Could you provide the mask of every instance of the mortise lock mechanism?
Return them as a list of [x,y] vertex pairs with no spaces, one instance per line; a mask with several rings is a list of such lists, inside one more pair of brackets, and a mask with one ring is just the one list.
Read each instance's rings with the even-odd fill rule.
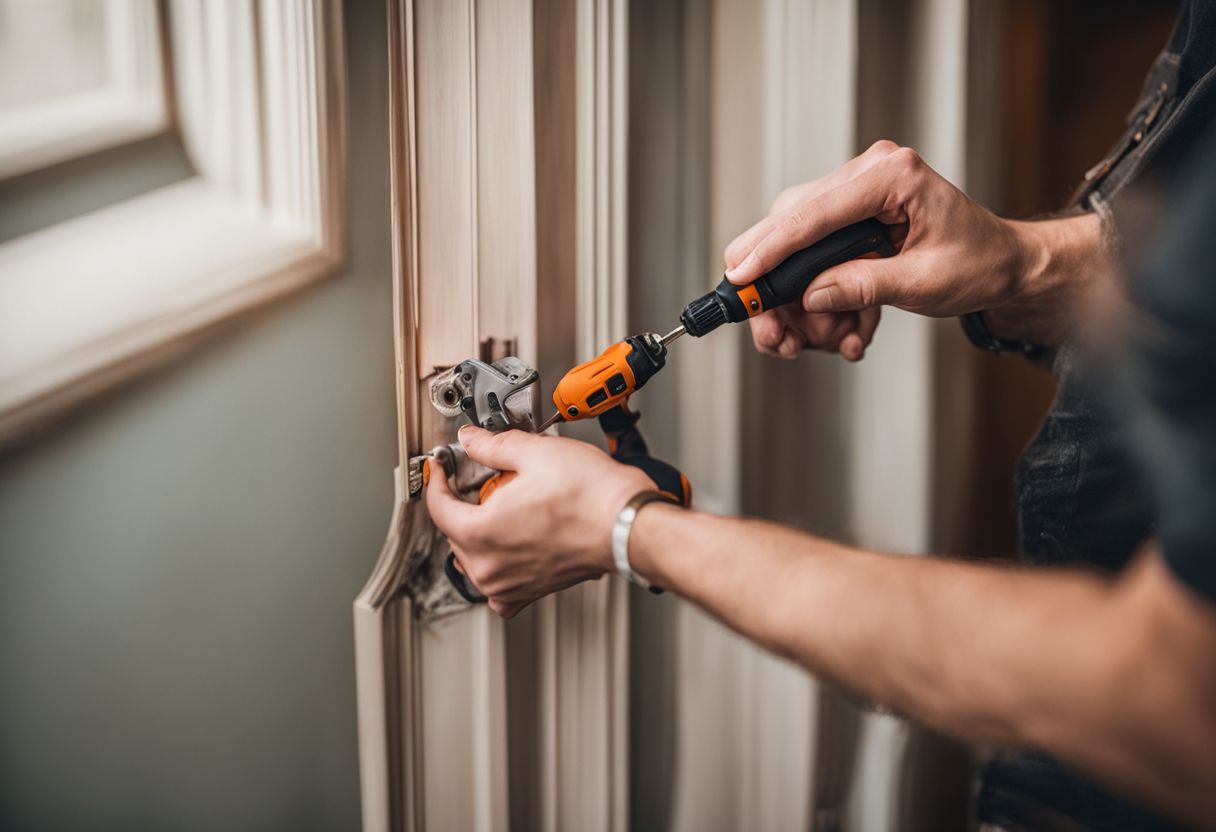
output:
[[[539,373],[517,357],[506,356],[490,363],[472,357],[433,377],[429,385],[429,395],[434,410],[447,419],[457,419],[463,415],[473,424],[494,432],[512,429],[535,430],[540,396]],[[458,442],[438,446],[427,454],[410,457],[408,469],[408,497],[416,499],[424,489],[423,465],[428,458],[443,465],[448,477],[460,488],[477,487],[495,473],[469,460]]]
[[532,420],[539,401],[539,373],[516,357],[509,356],[489,364],[477,359],[467,359],[431,381],[431,401],[436,410],[446,417],[453,418],[463,413],[474,424],[495,432],[515,428],[521,428],[531,431],[535,426]]

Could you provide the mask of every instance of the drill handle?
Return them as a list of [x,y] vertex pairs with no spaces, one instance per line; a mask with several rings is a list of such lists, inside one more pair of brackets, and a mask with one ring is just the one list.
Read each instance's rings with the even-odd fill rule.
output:
[[610,455],[619,462],[639,468],[650,477],[658,490],[668,495],[686,507],[691,505],[691,487],[685,475],[672,465],[651,455],[637,424],[640,414],[629,409],[625,403],[599,416],[599,423],[607,439]]
[[798,301],[813,280],[824,271],[852,259],[872,253],[888,256],[895,254],[886,226],[873,219],[867,219],[836,231],[814,244],[795,252],[754,283],[766,309]]
[[687,305],[681,315],[681,321],[689,335],[700,337],[728,322],[742,322],[767,310],[798,301],[815,278],[829,268],[870,253],[888,257],[895,253],[887,227],[874,219],[867,219],[836,231],[819,241],[790,255],[774,268],[750,284],[736,285],[724,278],[714,290]]

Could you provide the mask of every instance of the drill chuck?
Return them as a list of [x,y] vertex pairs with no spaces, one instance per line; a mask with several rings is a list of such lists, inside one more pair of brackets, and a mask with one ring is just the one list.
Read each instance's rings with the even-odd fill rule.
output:
[[691,336],[700,337],[714,330],[729,320],[725,303],[718,295],[716,291],[712,291],[689,303],[681,313],[680,322]]

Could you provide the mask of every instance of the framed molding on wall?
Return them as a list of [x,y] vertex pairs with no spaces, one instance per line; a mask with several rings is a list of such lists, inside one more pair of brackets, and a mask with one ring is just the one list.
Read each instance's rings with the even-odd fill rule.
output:
[[[0,36],[0,50],[7,50],[4,69],[20,82],[23,97],[30,97],[28,76],[48,71],[44,64],[30,65],[34,61],[69,62],[77,67],[75,72],[58,67],[50,71],[60,84],[77,74],[66,90],[44,82],[31,85],[45,94],[19,104],[0,108],[0,179],[15,176],[164,131],[170,126],[158,0],[126,0],[122,2],[106,2],[73,17],[60,4],[28,5],[24,8],[6,8],[6,32]],[[72,83],[81,83],[90,46],[99,53],[100,62],[83,88],[70,92]],[[69,58],[56,52],[61,49],[78,53]]]
[[249,0],[234,3],[170,0],[167,45],[172,56],[177,128],[196,174],[180,182],[0,244],[0,445],[9,443],[82,402],[147,369],[170,360],[224,322],[338,270],[344,258],[345,64],[340,0]]

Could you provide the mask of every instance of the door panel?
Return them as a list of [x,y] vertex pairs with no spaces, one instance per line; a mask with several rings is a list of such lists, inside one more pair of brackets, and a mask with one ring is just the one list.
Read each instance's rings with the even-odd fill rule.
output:
[[[441,441],[453,441],[455,427],[432,411],[424,388],[431,373],[470,357],[512,353],[548,372],[561,372],[610,340],[623,337],[623,112],[624,3],[575,0],[450,3],[443,0],[390,0],[390,114],[392,123],[394,274],[401,463]],[[440,559],[447,554],[419,501],[408,501],[400,469],[396,509],[380,560],[355,605],[364,829],[506,829],[510,820],[540,828],[623,829],[625,813],[625,587],[611,578],[543,601],[519,620],[505,623],[483,606],[433,617],[419,595],[428,581],[443,582]],[[552,203],[573,209],[537,238],[538,183]],[[538,305],[557,325],[537,326]],[[507,727],[508,699],[521,722]],[[552,72],[566,72],[573,85],[556,84]],[[541,294],[538,262],[546,263]]]

